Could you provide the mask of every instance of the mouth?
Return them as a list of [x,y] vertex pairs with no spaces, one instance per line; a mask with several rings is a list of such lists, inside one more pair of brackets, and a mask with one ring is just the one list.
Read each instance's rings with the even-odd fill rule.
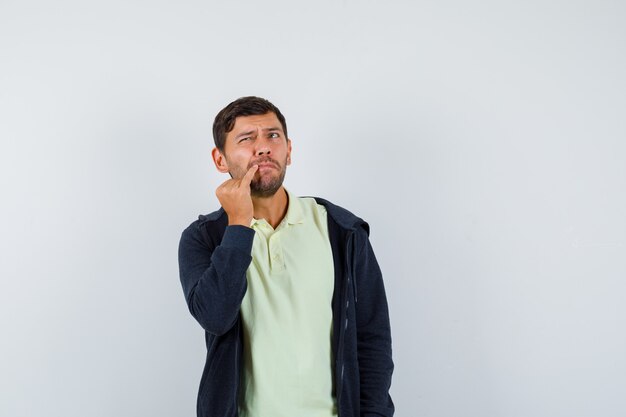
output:
[[278,167],[272,162],[262,162],[255,165],[257,165],[259,170],[262,169],[278,169]]

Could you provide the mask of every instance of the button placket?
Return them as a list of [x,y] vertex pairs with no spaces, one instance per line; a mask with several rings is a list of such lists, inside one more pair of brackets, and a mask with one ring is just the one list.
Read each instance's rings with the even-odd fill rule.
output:
[[280,232],[276,232],[269,238],[270,259],[270,263],[272,270],[281,270],[285,268],[283,252],[282,246],[280,240]]

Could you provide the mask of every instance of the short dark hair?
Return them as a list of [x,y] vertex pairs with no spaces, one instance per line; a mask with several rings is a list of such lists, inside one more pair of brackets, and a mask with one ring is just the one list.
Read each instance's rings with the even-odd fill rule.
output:
[[273,112],[277,117],[281,124],[286,139],[288,139],[286,122],[284,117],[278,108],[266,99],[254,96],[242,97],[230,103],[219,112],[215,118],[213,126],[213,135],[216,148],[223,152],[227,134],[233,129],[237,117],[242,116],[261,115]]

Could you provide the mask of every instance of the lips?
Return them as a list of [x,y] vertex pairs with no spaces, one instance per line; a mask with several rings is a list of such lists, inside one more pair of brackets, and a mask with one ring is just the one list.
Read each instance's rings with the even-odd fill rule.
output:
[[252,165],[256,164],[260,170],[262,168],[266,169],[271,168],[278,169],[277,164],[274,163],[270,161],[265,161],[261,162],[257,162]]

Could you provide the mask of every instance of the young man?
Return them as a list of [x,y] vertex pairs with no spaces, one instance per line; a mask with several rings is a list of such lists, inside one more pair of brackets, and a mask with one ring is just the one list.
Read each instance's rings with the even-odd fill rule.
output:
[[391,417],[395,411],[389,392],[393,367],[388,309],[381,273],[368,238],[369,225],[348,211],[321,198],[300,198],[290,193],[282,185],[287,165],[291,164],[291,141],[287,135],[286,121],[280,110],[268,101],[257,97],[243,97],[231,103],[217,114],[213,127],[215,145],[212,154],[217,171],[231,175],[215,192],[222,207],[213,213],[201,216],[182,232],[179,249],[180,279],[190,312],[205,330],[207,356],[199,390],[197,412],[199,417]]

